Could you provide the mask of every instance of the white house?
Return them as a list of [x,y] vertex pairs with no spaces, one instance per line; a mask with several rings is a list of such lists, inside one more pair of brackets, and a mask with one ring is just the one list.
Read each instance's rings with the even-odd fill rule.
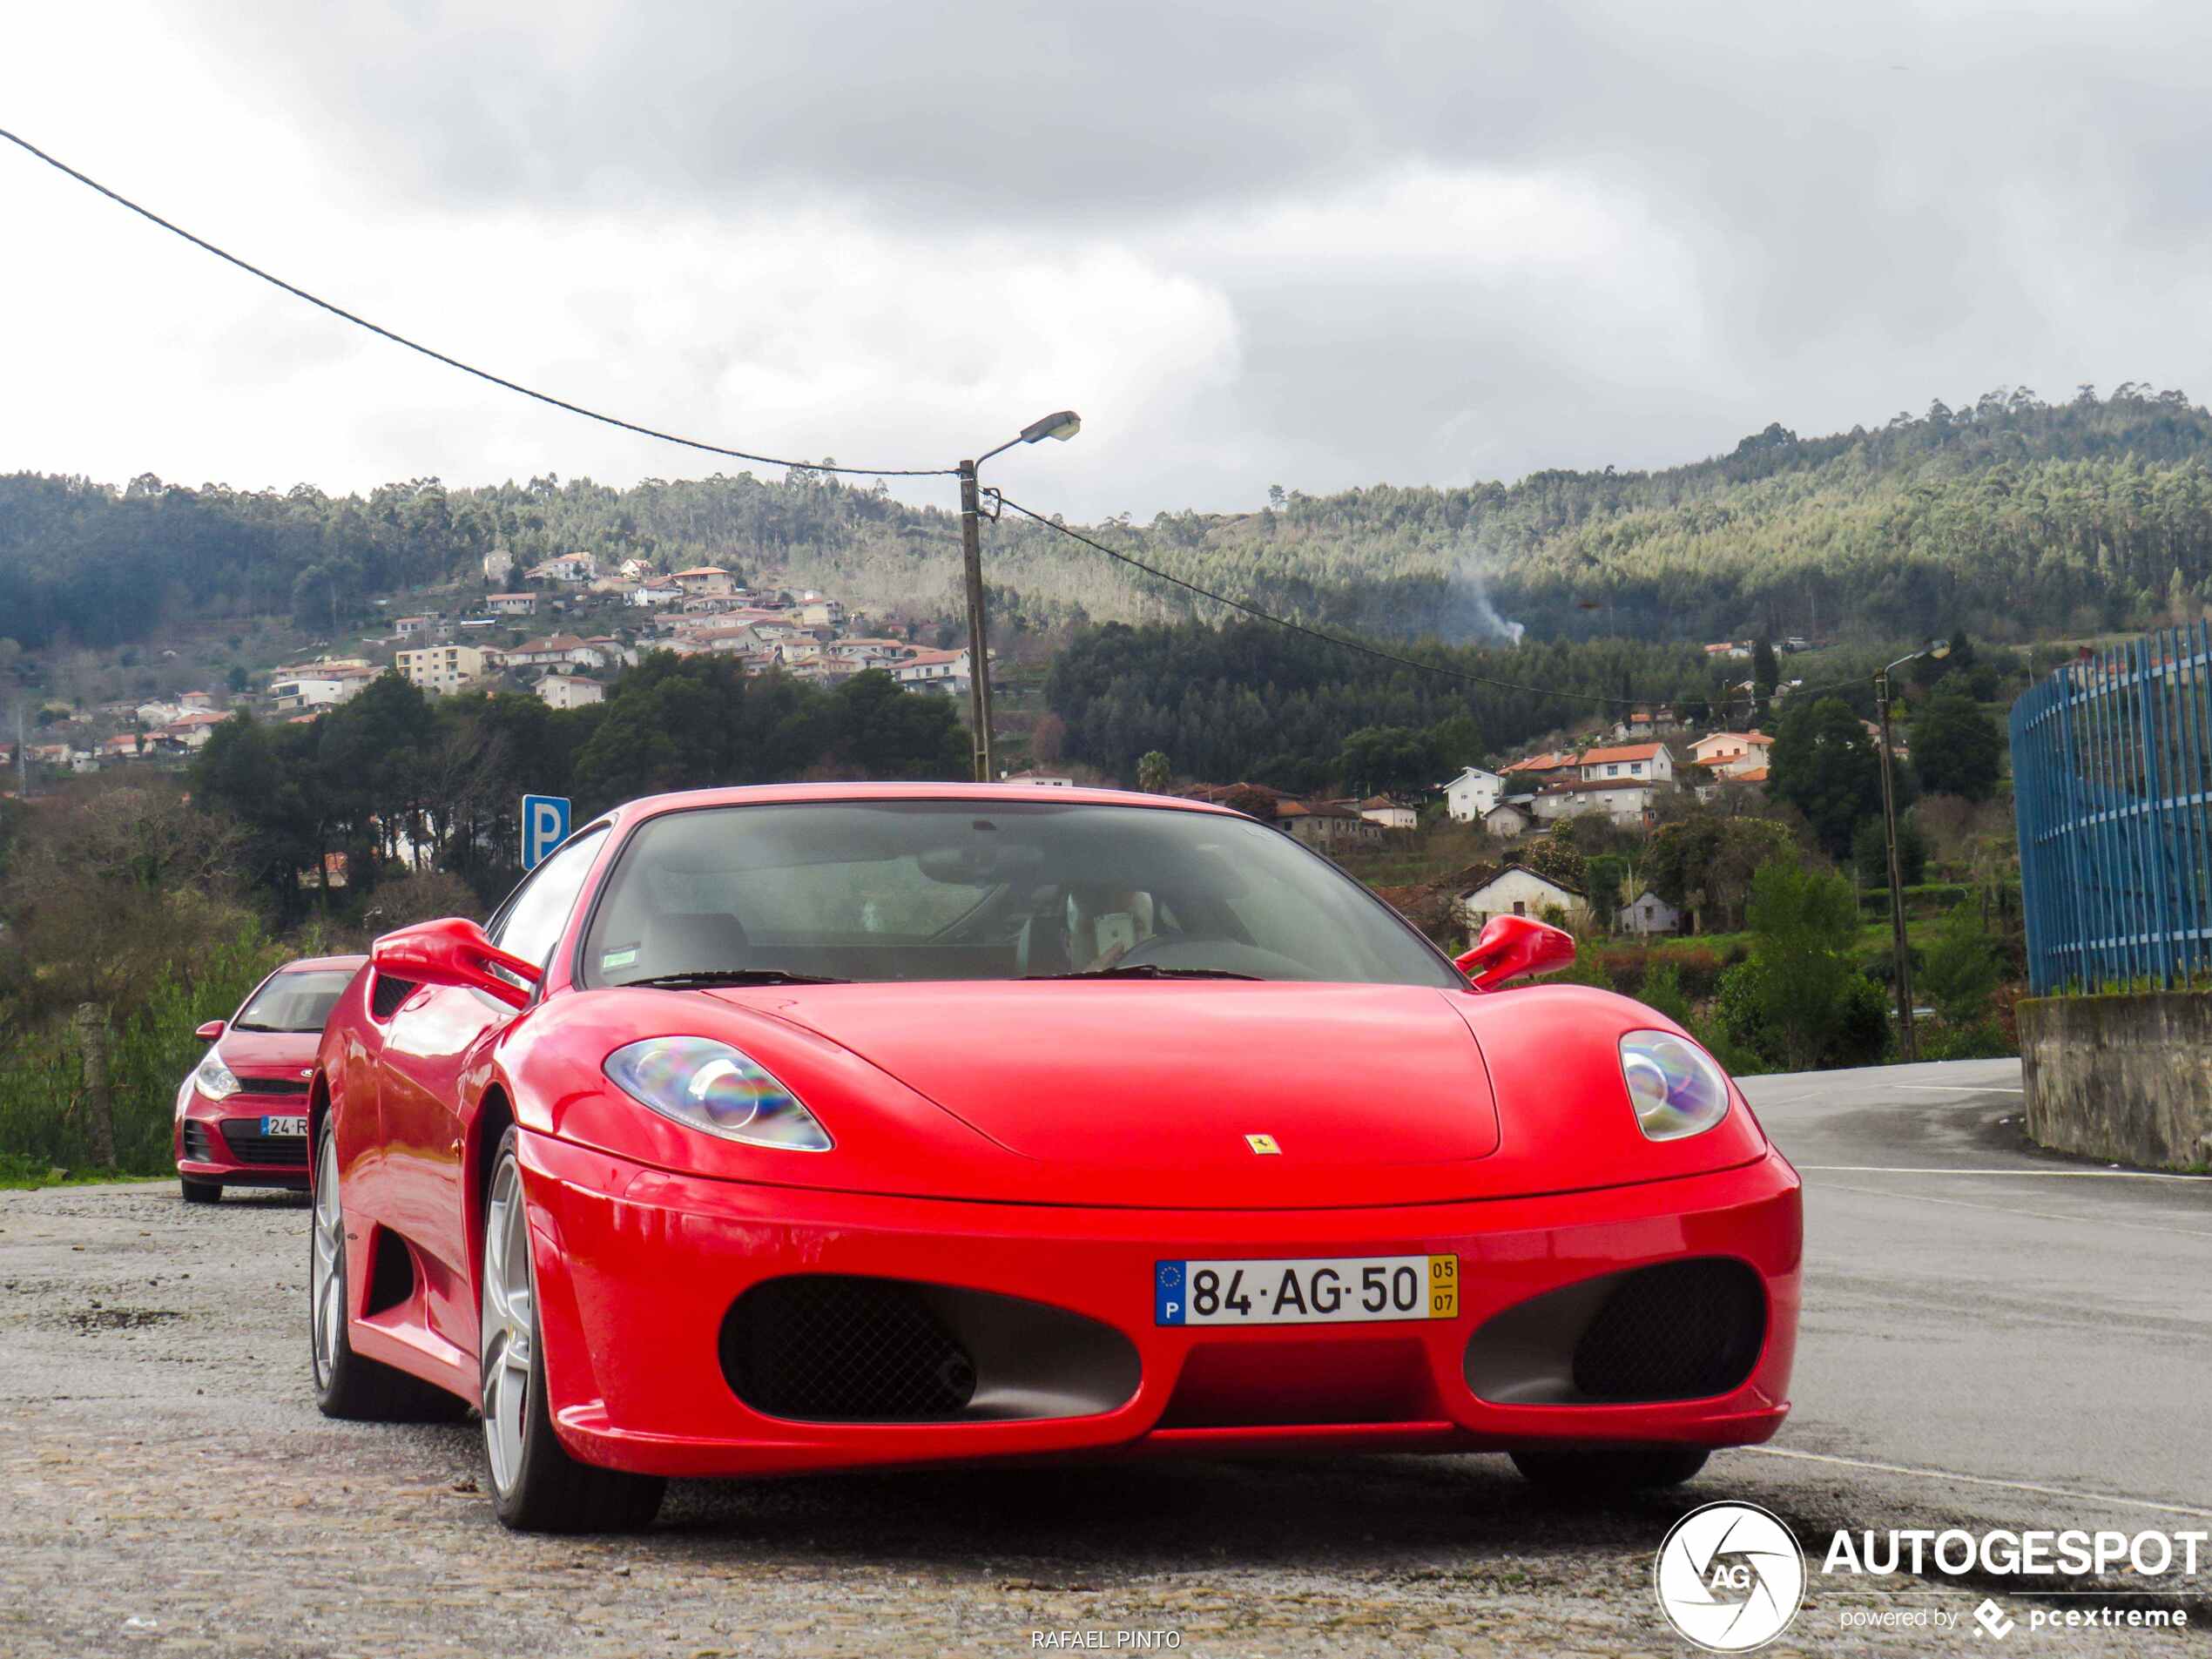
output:
[[555,710],[570,710],[604,701],[604,689],[599,683],[587,677],[556,671],[549,673],[539,681],[536,688],[536,695]]
[[1580,757],[1581,779],[1588,782],[1623,778],[1670,784],[1676,776],[1671,754],[1665,745],[1656,741],[1589,749]]
[[502,654],[509,668],[543,668],[556,670],[572,665],[596,668],[606,666],[605,651],[571,634],[557,633],[540,638],[528,641]]
[[507,580],[514,569],[514,560],[510,552],[501,549],[494,549],[484,555],[482,561],[482,573],[487,583],[500,583]]
[[534,592],[494,594],[488,596],[485,603],[487,611],[493,616],[534,616],[537,604],[537,597]]
[[841,624],[844,618],[844,607],[838,601],[817,597],[804,601],[798,608],[799,619],[807,625],[834,627]]
[[1390,830],[1413,830],[1418,826],[1418,813],[1413,806],[1378,795],[1360,802],[1358,809],[1362,819]]
[[1586,897],[1576,888],[1519,867],[1507,867],[1482,884],[1458,895],[1457,905],[1463,921],[1471,931],[1478,931],[1492,916],[1513,914],[1544,919],[1546,911],[1558,911],[1572,924],[1587,919],[1588,909]]
[[1755,730],[1746,732],[1726,731],[1716,732],[1696,740],[1690,747],[1696,761],[1717,775],[1727,776],[1766,766],[1773,739],[1765,733]]
[[625,597],[628,604],[643,608],[654,608],[677,604],[683,598],[683,589],[673,583],[651,583],[637,587]]
[[1646,823],[1656,795],[1662,786],[1651,781],[1623,778],[1575,781],[1548,786],[1534,797],[1534,814],[1540,822],[1549,823],[1568,818],[1602,813],[1621,825]]
[[1617,915],[1616,927],[1619,931],[1637,934],[1670,934],[1679,930],[1683,913],[1647,887]]
[[965,694],[970,687],[969,651],[964,647],[956,650],[923,651],[891,665],[891,672],[899,684],[907,689]]
[[435,627],[437,618],[428,616],[413,616],[395,619],[394,632],[400,639],[410,639],[431,631]]
[[531,568],[526,574],[529,579],[551,581],[572,584],[589,583],[597,575],[597,558],[589,551],[579,551],[554,556]]
[[1470,764],[1444,786],[1448,813],[1454,821],[1471,822],[1482,818],[1501,800],[1505,789],[1505,779],[1498,774]]
[[1501,800],[1483,814],[1480,821],[1488,833],[1500,839],[1514,839],[1527,832],[1534,821],[1529,798],[1520,798],[1514,800]]

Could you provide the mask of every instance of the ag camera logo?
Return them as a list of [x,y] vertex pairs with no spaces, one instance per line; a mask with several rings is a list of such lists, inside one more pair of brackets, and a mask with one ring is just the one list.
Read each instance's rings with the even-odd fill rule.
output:
[[1754,1505],[1719,1501],[1694,1510],[1676,1522],[1661,1543],[1655,1568],[1656,1590],[1662,1614],[1679,1635],[1708,1652],[1730,1654],[1750,1651],[1772,1641],[1788,1628],[1800,1608],[1806,1572],[1804,1555],[1792,1533],[1777,1516]]

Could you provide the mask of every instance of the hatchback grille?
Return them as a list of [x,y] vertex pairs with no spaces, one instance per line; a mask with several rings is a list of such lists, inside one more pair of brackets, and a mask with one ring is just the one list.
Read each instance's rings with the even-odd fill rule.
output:
[[223,1136],[232,1156],[242,1163],[303,1167],[307,1162],[306,1137],[293,1136],[266,1136],[260,1133],[258,1119],[226,1119],[222,1125]]
[[777,1279],[755,1287],[735,1303],[722,1329],[720,1358],[732,1388],[746,1405],[770,1416],[814,1421],[934,1421],[961,1418],[976,1391],[976,1370],[968,1352],[931,1311],[920,1287],[902,1281],[809,1274]]
[[240,1076],[237,1078],[240,1092],[253,1095],[275,1096],[303,1096],[308,1093],[309,1084],[305,1078]]
[[1701,1259],[1660,1264],[1622,1275],[1574,1347],[1573,1379],[1576,1391],[1592,1400],[1615,1402],[1699,1399],[1729,1393],[1748,1379],[1764,1343],[1766,1301],[1757,1275],[1742,1262]]

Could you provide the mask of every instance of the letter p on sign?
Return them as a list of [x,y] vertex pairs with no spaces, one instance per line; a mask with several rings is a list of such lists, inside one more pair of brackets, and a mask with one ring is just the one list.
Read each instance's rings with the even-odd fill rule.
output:
[[570,801],[566,798],[526,794],[522,800],[522,865],[526,871],[533,868],[568,838],[570,819]]

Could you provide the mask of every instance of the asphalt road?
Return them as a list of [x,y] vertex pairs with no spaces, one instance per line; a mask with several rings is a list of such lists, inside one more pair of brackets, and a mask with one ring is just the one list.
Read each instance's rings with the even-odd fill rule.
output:
[[2212,1179],[2148,1176],[2046,1155],[2025,1143],[2019,1062],[2004,1059],[1744,1080],[1745,1094],[1805,1182],[1808,1272],[1793,1414],[1780,1447],[2212,1509]]
[[[1542,1501],[1494,1458],[995,1470],[675,1487],[658,1529],[643,1537],[552,1541],[502,1534],[488,1516],[473,1428],[334,1425],[314,1413],[305,1380],[305,1207],[286,1197],[233,1195],[219,1207],[185,1209],[169,1184],[0,1194],[0,1656],[231,1652],[256,1655],[1037,1653],[1039,1632],[1074,1632],[1114,1652],[1119,1631],[1172,1632],[1188,1654],[1689,1653],[1662,1624],[1650,1593],[1653,1552],[1671,1521],[1696,1503],[1743,1497],[1781,1514],[1815,1556],[1836,1527],[2212,1527],[2212,1183],[2103,1178],[2020,1146],[2016,1064],[1995,1062],[1752,1080],[1748,1089],[1809,1185],[1809,1270],[1795,1415],[1774,1447],[1723,1454],[1685,1492],[1597,1510]],[[1794,1628],[1766,1652],[1991,1653],[1970,1614],[1988,1595],[2020,1626],[2006,1644],[2072,1653],[2207,1653],[2212,1597],[2188,1589],[2198,1632],[2034,1632],[2030,1616],[2090,1603],[1914,1577],[1816,1581]],[[1952,1620],[1938,1629],[1885,1629],[1851,1622],[1889,1615]]]

